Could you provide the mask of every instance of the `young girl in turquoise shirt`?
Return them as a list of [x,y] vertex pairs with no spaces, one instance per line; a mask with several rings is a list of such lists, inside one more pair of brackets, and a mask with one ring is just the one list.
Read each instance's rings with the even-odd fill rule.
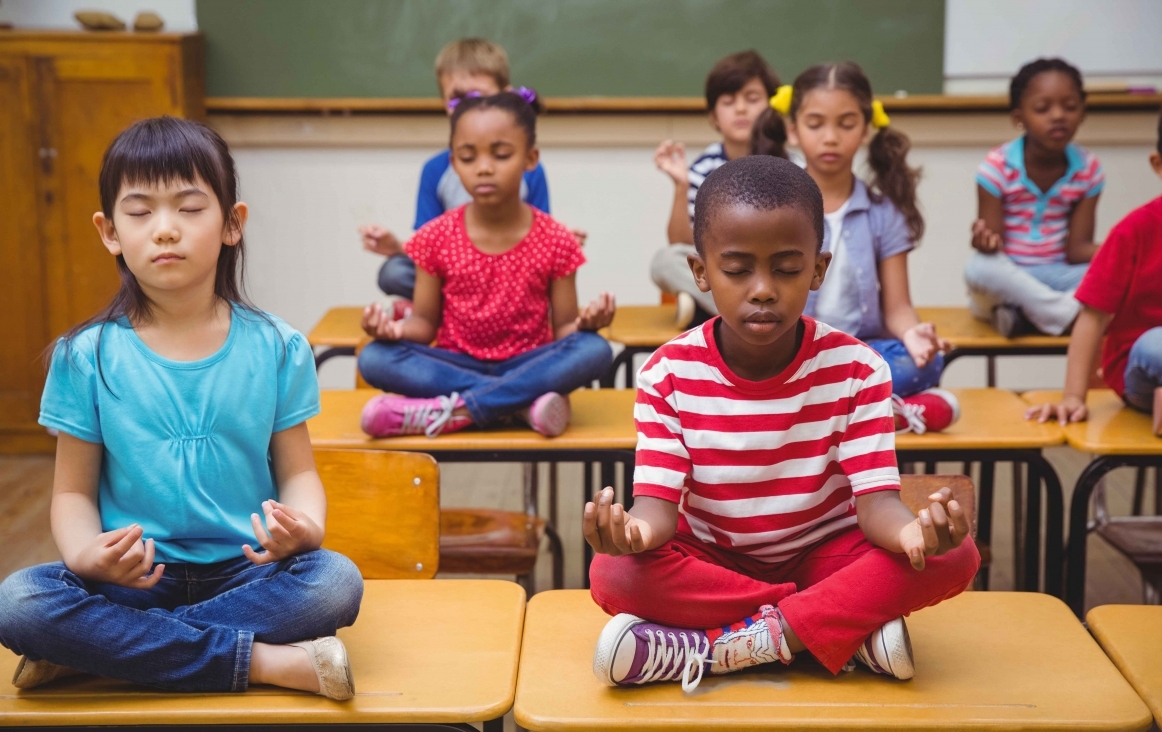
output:
[[106,152],[100,175],[101,210],[93,219],[104,245],[116,259],[122,287],[106,310],[67,333],[53,350],[39,421],[59,434],[51,511],[52,533],[63,561],[17,571],[0,585],[0,643],[22,656],[13,684],[26,689],[76,671],[179,691],[245,691],[250,683],[273,684],[347,700],[354,692],[346,651],[334,633],[357,618],[363,580],[350,559],[322,549],[327,501],[315,467],[305,421],[320,410],[312,353],[301,333],[247,303],[241,284],[247,204],[238,201],[234,163],[222,137],[199,123],[165,117],[141,121],[123,132]]

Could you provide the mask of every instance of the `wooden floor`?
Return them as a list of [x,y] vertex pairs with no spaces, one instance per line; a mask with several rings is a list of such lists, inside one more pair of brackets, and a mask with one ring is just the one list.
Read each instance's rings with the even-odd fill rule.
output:
[[[53,468],[51,456],[0,457],[0,539],[6,551],[0,552],[0,579],[25,566],[59,559],[49,532],[48,516]],[[517,501],[514,466],[463,466],[445,466],[441,499],[443,505],[481,505]],[[1090,536],[1087,608],[1106,603],[1141,603],[1140,577],[1132,564],[1095,536]],[[1001,591],[1015,586],[1011,540],[1011,471],[1006,463],[998,466],[993,552],[992,588]],[[565,544],[568,587],[581,586],[580,517],[581,502],[564,494],[580,493],[579,466],[562,466],[562,489],[561,504],[561,534]],[[1066,507],[1072,487],[1089,458],[1066,447],[1046,451],[1066,490]],[[1132,471],[1120,469],[1107,478],[1110,511],[1115,515],[1128,513],[1132,484]],[[538,563],[538,587],[549,587],[548,560]],[[500,479],[500,488],[488,479],[490,469]],[[1146,506],[1153,506],[1152,492],[1147,493]],[[941,465],[940,470],[955,471],[955,465]],[[543,488],[540,506],[549,505]],[[565,475],[576,467],[577,476]]]

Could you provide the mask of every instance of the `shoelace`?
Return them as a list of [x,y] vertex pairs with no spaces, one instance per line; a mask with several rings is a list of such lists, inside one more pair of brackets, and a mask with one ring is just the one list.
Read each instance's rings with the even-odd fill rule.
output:
[[[923,417],[925,409],[923,405],[907,403],[897,395],[893,394],[891,398],[893,407],[893,413],[903,417],[912,431],[917,434],[924,434],[927,429],[926,423]],[[897,432],[905,432],[908,430],[898,430]]]
[[403,409],[401,432],[408,434],[415,434],[422,431],[429,438],[439,435],[445,426],[450,421],[459,400],[459,395],[456,391],[449,396],[441,396],[431,400],[427,400],[421,405],[406,405]]
[[[673,680],[677,675],[678,669],[682,668],[681,677],[683,691],[688,693],[696,689],[702,678],[710,647],[709,640],[705,639],[705,647],[699,648],[699,642],[696,636],[692,647],[689,635],[681,633],[681,647],[675,633],[671,632],[667,634],[660,630],[647,632],[648,644],[648,654],[643,669],[642,683],[664,680]],[[696,676],[691,680],[691,675],[696,672]]]

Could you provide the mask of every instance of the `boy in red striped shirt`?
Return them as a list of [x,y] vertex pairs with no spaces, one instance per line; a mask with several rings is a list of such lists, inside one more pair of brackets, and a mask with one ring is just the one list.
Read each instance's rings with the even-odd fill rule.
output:
[[585,509],[583,532],[597,554],[590,571],[592,597],[612,617],[598,641],[593,670],[605,684],[622,685],[680,679],[690,691],[706,673],[719,674],[762,663],[790,660],[806,649],[834,674],[856,659],[875,671],[906,679],[913,675],[912,653],[902,616],[958,594],[969,586],[981,562],[964,511],[945,488],[930,497],[931,505],[916,518],[899,500],[890,374],[884,361],[864,343],[802,315],[809,292],[822,284],[831,255],[822,251],[823,205],[820,189],[799,166],[776,157],[754,156],[728,162],[709,176],[698,193],[691,265],[699,288],[712,294],[720,316],[662,346],[639,372],[635,420],[638,432],[633,509],[626,513],[607,488]]

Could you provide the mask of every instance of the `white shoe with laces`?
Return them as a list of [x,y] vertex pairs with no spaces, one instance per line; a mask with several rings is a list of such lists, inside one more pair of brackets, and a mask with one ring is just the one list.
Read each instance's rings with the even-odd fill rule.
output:
[[903,616],[886,624],[869,636],[856,652],[845,669],[853,668],[853,662],[858,661],[876,673],[888,675],[901,680],[911,679],[914,675],[914,663],[909,634]]

